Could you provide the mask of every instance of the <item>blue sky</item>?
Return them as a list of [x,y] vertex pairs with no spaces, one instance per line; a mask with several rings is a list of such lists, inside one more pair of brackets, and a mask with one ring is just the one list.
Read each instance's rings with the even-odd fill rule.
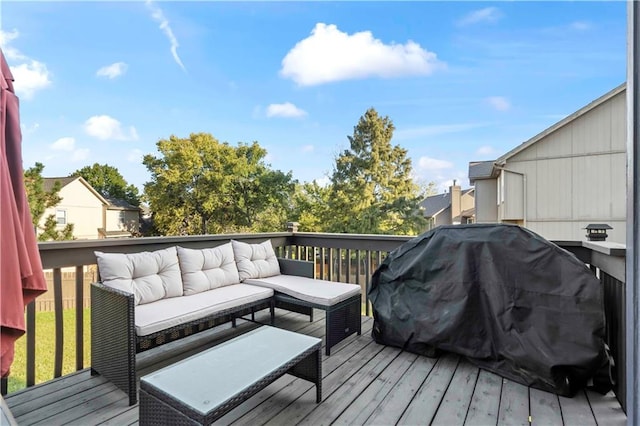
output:
[[185,137],[192,132],[209,132],[220,140],[232,143],[257,141],[268,150],[268,161],[275,170],[290,171],[299,182],[321,179],[331,172],[336,155],[348,146],[347,136],[369,106],[392,119],[396,128],[393,142],[407,149],[419,183],[435,181],[442,191],[455,179],[467,186],[468,161],[494,159],[625,81],[626,75],[626,2],[288,2],[0,2],[0,44],[11,67],[21,101],[24,168],[43,162],[45,176],[63,176],[96,162],[116,167],[128,181],[140,187],[150,178],[141,162],[142,154],[157,154],[156,141],[173,135]]

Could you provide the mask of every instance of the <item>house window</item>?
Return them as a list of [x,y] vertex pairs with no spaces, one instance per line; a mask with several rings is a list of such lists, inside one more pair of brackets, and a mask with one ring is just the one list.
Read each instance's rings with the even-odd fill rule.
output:
[[56,210],[56,223],[63,226],[67,224],[67,219],[66,210],[58,210],[60,209]]
[[119,212],[118,221],[121,228],[124,227],[125,223],[125,212],[123,211],[121,211]]

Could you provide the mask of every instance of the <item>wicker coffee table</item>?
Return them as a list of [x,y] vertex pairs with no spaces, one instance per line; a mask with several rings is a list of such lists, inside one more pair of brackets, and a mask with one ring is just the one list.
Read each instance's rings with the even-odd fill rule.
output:
[[311,381],[316,385],[316,403],[322,400],[321,339],[267,326],[263,326],[177,363],[140,378],[139,424],[210,424],[286,373]]

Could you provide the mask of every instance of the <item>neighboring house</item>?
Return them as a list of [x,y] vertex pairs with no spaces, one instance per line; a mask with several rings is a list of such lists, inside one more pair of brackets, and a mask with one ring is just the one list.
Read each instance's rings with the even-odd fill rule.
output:
[[127,201],[113,198],[105,197],[109,204],[106,209],[106,214],[105,227],[99,230],[104,238],[121,237],[125,236],[128,237],[139,234],[140,229],[141,209],[130,204]]
[[594,223],[606,223],[614,228],[608,232],[610,242],[625,243],[626,226],[626,85],[623,84],[599,98],[493,161],[469,163],[469,177],[471,184],[475,186],[476,212],[476,222],[514,223],[524,226],[550,240],[585,240],[585,226]]
[[424,215],[428,220],[427,230],[433,229],[437,226],[442,225],[473,223],[475,214],[474,192],[473,188],[462,190],[460,186],[456,185],[455,179],[453,185],[449,187],[449,192],[428,197],[419,204],[424,209]]
[[56,181],[60,182],[61,187],[58,194],[61,198],[60,203],[54,207],[47,209],[40,221],[40,227],[49,215],[53,214],[56,218],[59,227],[62,228],[68,224],[73,224],[74,228],[73,233],[75,239],[93,239],[117,236],[132,236],[132,232],[137,232],[139,225],[139,209],[121,201],[113,200],[108,200],[99,193],[82,177],[58,177],[54,178],[44,178],[44,190],[51,192]]

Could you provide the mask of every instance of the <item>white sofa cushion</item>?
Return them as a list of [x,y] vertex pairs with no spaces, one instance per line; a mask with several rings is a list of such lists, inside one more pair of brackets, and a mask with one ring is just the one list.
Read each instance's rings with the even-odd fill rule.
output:
[[195,320],[209,316],[221,311],[272,297],[274,293],[271,289],[243,284],[234,284],[187,296],[159,300],[153,304],[139,305],[135,307],[135,327],[137,336],[144,336]]
[[308,302],[323,306],[332,306],[351,297],[360,294],[360,286],[352,284],[347,284],[290,275],[278,275],[275,276],[257,279],[248,279],[244,281],[247,284],[265,287]]
[[183,292],[181,275],[175,246],[152,252],[144,252],[131,254],[94,252],[97,260],[101,282],[105,285],[134,294],[136,305],[150,303],[161,299],[182,296]]
[[252,244],[231,240],[239,275],[241,281],[251,278],[259,278],[268,277],[280,274],[279,264],[270,240],[265,241],[259,244]]
[[213,248],[199,249],[190,249],[181,247],[177,247],[177,251],[181,273],[182,273],[183,295],[191,295],[223,286],[240,283],[238,272],[231,243],[227,243]]

